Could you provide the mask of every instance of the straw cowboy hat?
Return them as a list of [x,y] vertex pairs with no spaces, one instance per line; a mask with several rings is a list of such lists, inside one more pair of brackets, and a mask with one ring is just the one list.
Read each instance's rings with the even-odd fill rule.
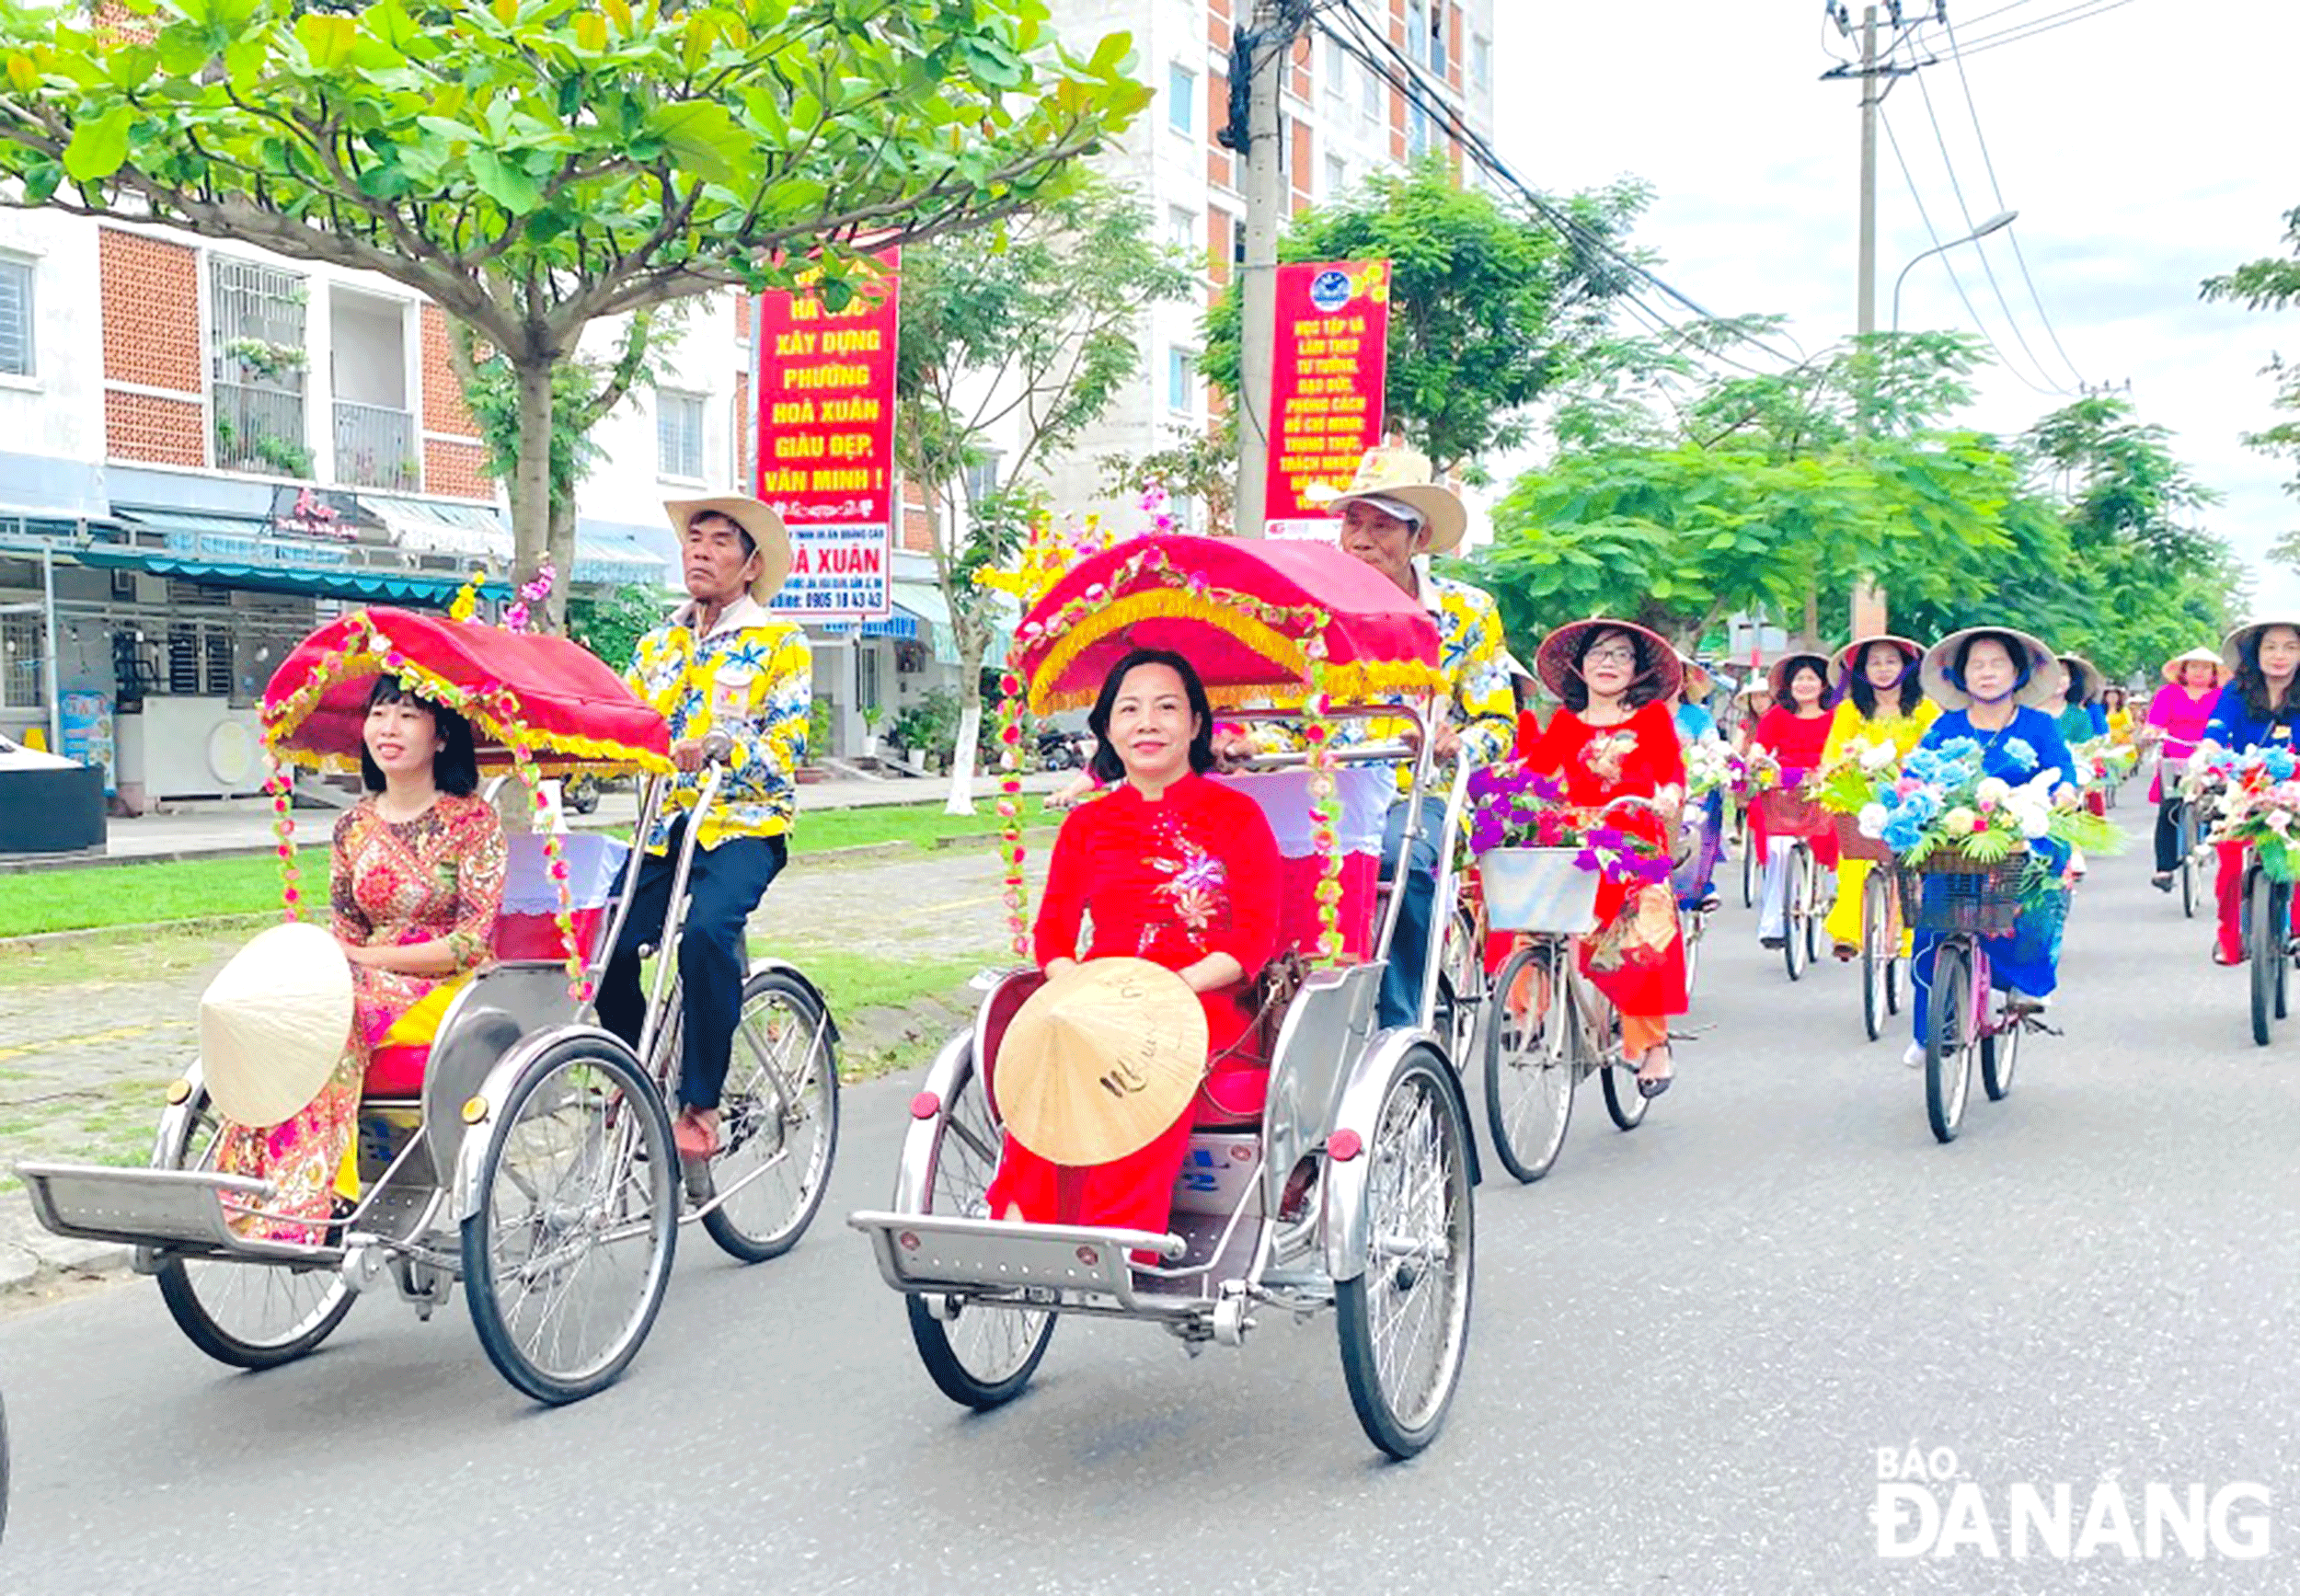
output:
[[664,501],[664,509],[676,539],[683,540],[693,521],[706,513],[722,516],[739,525],[752,539],[760,566],[750,585],[750,597],[765,606],[788,578],[793,563],[792,546],[786,524],[778,513],[758,499],[742,496],[727,495],[699,499]]
[[1964,628],[1939,640],[1926,653],[1923,668],[1923,685],[1926,695],[1949,710],[1967,707],[1972,701],[1961,686],[1949,681],[1949,666],[1967,639],[1984,634],[2016,641],[2026,653],[2030,671],[2029,681],[2013,695],[2017,704],[2041,707],[2061,693],[2065,674],[2056,657],[2040,639],[2016,628],[2001,626],[1982,626]]
[[1814,650],[1792,649],[1773,662],[1767,671],[1765,678],[1769,691],[1777,700],[1786,703],[1788,697],[1787,688],[1788,680],[1797,665],[1810,661],[1818,667],[1825,690],[1830,681],[1831,672],[1831,659],[1827,654]]
[[1903,653],[1911,668],[1921,666],[1926,651],[1923,645],[1904,637],[1890,634],[1873,634],[1855,639],[1837,651],[1834,662],[1834,684],[1841,688],[1849,679],[1852,672],[1865,658],[1867,649],[1873,643],[1890,644]]
[[2209,665],[2214,672],[2214,686],[2222,684],[2227,674],[2227,668],[2217,652],[2207,647],[2198,647],[2168,660],[2161,668],[2161,677],[2168,684],[2179,685],[2185,664],[2195,663]]
[[294,1116],[319,1094],[345,1053],[353,1017],[353,988],[349,962],[333,936],[314,924],[290,923],[270,927],[252,939],[215,977],[200,1000],[199,1034],[204,1082],[217,1111],[233,1121],[256,1129],[276,1125]]
[[1554,698],[1564,699],[1566,681],[1579,673],[1576,661],[1583,637],[1593,630],[1617,630],[1641,640],[1647,663],[1636,680],[1652,678],[1659,683],[1659,695],[1664,697],[1682,684],[1684,670],[1677,651],[1661,636],[1636,623],[1599,616],[1560,626],[1545,637],[1535,651],[1535,673]]
[[2300,632],[2300,620],[2275,615],[2271,615],[2246,622],[2231,631],[2224,641],[2220,658],[2226,672],[2232,675],[2239,669],[2244,647],[2257,639],[2258,635],[2273,626],[2283,626]]
[[1466,530],[1466,511],[1457,494],[1436,481],[1429,456],[1407,447],[1378,446],[1366,452],[1349,484],[1339,488],[1315,484],[1303,495],[1311,502],[1324,504],[1331,514],[1341,515],[1352,500],[1369,500],[1392,514],[1401,506],[1409,514],[1398,518],[1416,520],[1428,537],[1422,552],[1438,555],[1459,545]]
[[1204,1009],[1179,976],[1152,962],[1133,959],[1099,959],[1080,963],[1052,977],[1018,1009],[999,1047],[992,1085],[1006,1128],[1026,1149],[1054,1163],[1070,1165],[1102,1165],[1138,1151],[1164,1132],[1188,1109],[1207,1065],[1209,1033]]
[[2071,705],[2084,704],[2098,696],[2107,684],[2105,675],[2099,668],[2080,655],[2067,654],[2059,657],[2059,661],[2067,676],[2065,701]]

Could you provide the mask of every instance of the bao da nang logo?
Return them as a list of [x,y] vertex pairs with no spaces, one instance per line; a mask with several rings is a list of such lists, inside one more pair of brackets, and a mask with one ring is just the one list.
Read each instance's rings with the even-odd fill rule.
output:
[[1923,1448],[1913,1442],[1904,1448],[1879,1448],[1874,1522],[1880,1557],[2090,1560],[2258,1560],[2271,1554],[2271,1492],[2254,1482],[2126,1481],[2112,1470],[2090,1484],[2029,1481],[1985,1483],[1968,1476],[1949,1447]]
[[1330,269],[1317,273],[1313,277],[1309,288],[1309,298],[1314,307],[1323,314],[1330,314],[1339,310],[1348,304],[1353,295],[1354,290],[1351,276],[1343,270]]

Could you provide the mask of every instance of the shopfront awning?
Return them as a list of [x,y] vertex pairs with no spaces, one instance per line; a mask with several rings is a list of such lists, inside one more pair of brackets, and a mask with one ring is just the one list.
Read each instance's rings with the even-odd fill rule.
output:
[[349,541],[279,534],[268,521],[201,511],[136,508],[119,511],[120,525],[132,534],[158,534],[167,554],[194,560],[277,568],[343,568],[354,563]]
[[171,551],[89,545],[61,550],[67,557],[92,568],[139,570],[154,575],[246,590],[334,599],[355,603],[380,602],[443,608],[453,600],[461,584],[460,579],[341,568],[327,568],[188,557]]
[[414,553],[451,555],[485,562],[497,568],[509,565],[514,551],[512,533],[492,506],[444,503],[363,492],[359,503],[385,524],[396,546]]
[[[939,664],[955,667],[961,663],[955,630],[949,606],[939,587],[933,583],[894,580],[891,584],[891,598],[899,612],[907,611],[927,626],[931,634],[934,657]],[[983,663],[986,669],[1003,668],[1012,631],[1020,616],[1010,602],[1001,593],[993,597],[1001,623],[994,628]]]

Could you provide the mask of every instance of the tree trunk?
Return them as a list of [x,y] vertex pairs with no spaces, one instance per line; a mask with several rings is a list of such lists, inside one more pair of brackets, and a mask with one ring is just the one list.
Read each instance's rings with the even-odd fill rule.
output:
[[961,626],[960,639],[962,679],[960,686],[961,712],[950,764],[950,785],[945,812],[953,815],[972,815],[975,811],[972,790],[983,710],[981,685],[982,663],[987,642],[972,626]]
[[571,500],[554,499],[550,507],[548,553],[557,577],[546,604],[546,618],[537,622],[538,628],[557,634],[564,633],[573,585],[576,558],[576,507]]
[[[548,557],[551,544],[550,454],[552,434],[553,362],[547,360],[514,361],[520,397],[519,455],[510,493],[514,537],[514,585],[531,580]],[[565,608],[562,588],[569,573],[563,570],[542,614],[531,618],[535,630],[562,632]]]

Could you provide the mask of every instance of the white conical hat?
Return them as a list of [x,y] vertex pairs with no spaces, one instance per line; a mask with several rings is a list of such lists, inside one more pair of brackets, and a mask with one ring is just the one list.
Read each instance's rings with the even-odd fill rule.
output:
[[292,1118],[317,1096],[340,1060],[350,1037],[354,1004],[350,965],[334,936],[314,924],[292,922],[269,928],[250,941],[213,979],[201,1000],[199,1029],[204,1083],[219,1114],[237,1123],[260,1129]]
[[1187,1110],[1207,1066],[1208,1026],[1202,1005],[1180,977],[1146,959],[1111,958],[1087,960],[1050,979],[1017,1013],[999,1047],[992,1089],[1007,1131],[1023,1147],[1058,1165],[1085,1165],[1109,1163],[1148,1145]]

